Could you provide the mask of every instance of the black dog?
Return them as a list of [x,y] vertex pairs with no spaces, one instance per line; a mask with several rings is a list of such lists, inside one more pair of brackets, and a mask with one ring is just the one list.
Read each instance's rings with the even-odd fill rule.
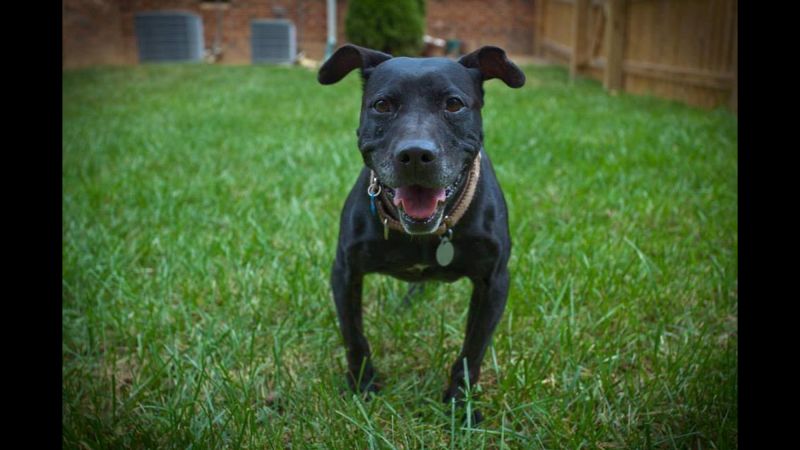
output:
[[377,391],[376,378],[363,328],[361,300],[363,276],[372,273],[382,273],[407,281],[441,280],[451,282],[466,276],[473,284],[464,345],[452,369],[444,401],[463,398],[464,358],[468,367],[470,387],[478,382],[482,358],[506,304],[509,282],[507,266],[511,248],[505,200],[484,147],[481,112],[484,97],[483,82],[496,77],[515,89],[524,85],[525,76],[499,47],[484,47],[455,61],[444,58],[394,58],[388,54],[348,44],[338,49],[322,66],[317,77],[321,84],[335,84],[355,68],[361,70],[363,92],[358,141],[365,165],[345,203],[341,217],[339,238],[331,281],[341,331],[346,348],[350,387],[358,391]]

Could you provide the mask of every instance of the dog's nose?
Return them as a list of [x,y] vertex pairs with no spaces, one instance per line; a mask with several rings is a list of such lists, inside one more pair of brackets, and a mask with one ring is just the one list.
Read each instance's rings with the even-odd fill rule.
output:
[[436,160],[437,156],[437,150],[435,144],[429,141],[416,140],[406,142],[399,147],[395,154],[395,160],[404,165],[426,165]]

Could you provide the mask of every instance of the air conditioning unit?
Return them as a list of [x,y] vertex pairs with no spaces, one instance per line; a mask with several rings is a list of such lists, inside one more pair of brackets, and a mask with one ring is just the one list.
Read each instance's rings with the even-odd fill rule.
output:
[[140,62],[189,62],[202,60],[204,51],[204,44],[202,20],[199,15],[185,12],[166,11],[138,12],[135,17],[135,30]]
[[282,19],[265,19],[251,21],[251,39],[252,63],[294,63],[296,56],[296,33],[294,24],[291,21]]

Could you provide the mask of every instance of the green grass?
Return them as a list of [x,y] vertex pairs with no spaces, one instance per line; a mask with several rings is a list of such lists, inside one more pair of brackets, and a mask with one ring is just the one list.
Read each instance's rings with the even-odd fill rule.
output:
[[649,97],[608,96],[595,81],[569,82],[562,68],[527,67],[528,85],[516,91],[488,81],[484,117],[486,145],[509,204],[513,250],[510,266],[512,281],[508,305],[483,364],[482,380],[469,405],[482,411],[486,420],[475,429],[462,429],[439,399],[462,340],[470,289],[469,281],[432,285],[410,309],[399,308],[405,284],[380,276],[366,277],[364,295],[366,332],[386,388],[369,403],[343,392],[345,363],[328,281],[335,246],[340,208],[362,164],[355,142],[360,88],[356,74],[329,88],[317,85],[314,73],[296,68],[173,65],[66,72],[63,78],[63,441],[65,448],[729,448],[737,446],[737,119],[725,110],[708,112]]

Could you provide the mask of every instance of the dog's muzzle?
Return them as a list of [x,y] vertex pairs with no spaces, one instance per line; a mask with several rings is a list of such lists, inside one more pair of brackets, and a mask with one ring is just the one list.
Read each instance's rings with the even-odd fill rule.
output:
[[[382,216],[386,216],[390,210],[389,217],[381,217],[384,224],[390,228],[410,234],[442,234],[448,227],[452,227],[465,211],[471,202],[479,174],[480,155],[478,155],[471,164],[461,171],[454,182],[443,188],[430,188],[415,184],[393,188],[384,185],[376,179],[373,172],[371,180],[380,185],[384,200],[380,210]],[[451,205],[447,216],[444,211]]]

